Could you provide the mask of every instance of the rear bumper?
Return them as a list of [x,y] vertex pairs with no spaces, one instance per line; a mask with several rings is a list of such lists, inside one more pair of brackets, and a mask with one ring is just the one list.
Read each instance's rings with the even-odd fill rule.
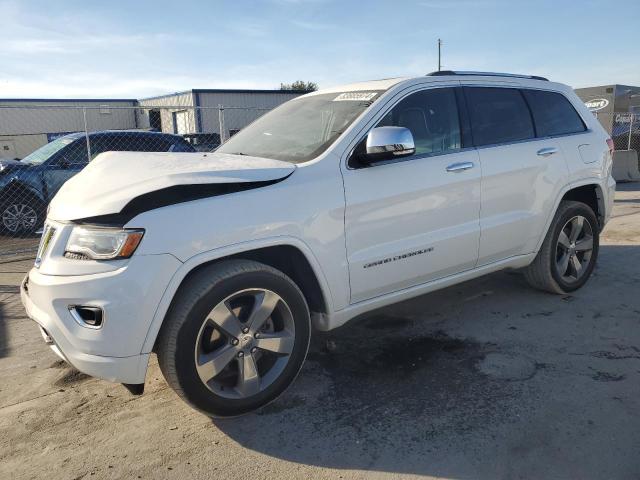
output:
[[603,228],[610,219],[612,214],[615,197],[616,186],[616,182],[612,175],[607,178],[606,190],[605,203],[605,210],[604,221],[602,227]]
[[[37,323],[44,332],[45,340],[55,353],[79,370],[89,375],[116,382],[133,384],[143,383],[150,353],[141,350],[159,300],[180,262],[170,255],[136,256],[123,268],[115,271],[91,275],[63,276],[44,275],[33,268],[21,285],[21,299],[28,316]],[[104,309],[105,315],[104,325],[99,330],[82,325],[70,314],[69,305],[97,305]]]

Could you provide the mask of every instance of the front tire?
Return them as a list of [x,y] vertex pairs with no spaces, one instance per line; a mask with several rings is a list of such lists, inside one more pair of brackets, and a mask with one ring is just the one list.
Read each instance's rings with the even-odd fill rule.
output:
[[34,233],[43,223],[44,209],[40,202],[30,197],[18,198],[9,200],[4,203],[0,209],[0,226],[2,230],[12,236],[22,236]]
[[535,288],[552,293],[564,294],[577,290],[587,282],[595,266],[599,249],[599,224],[595,214],[589,206],[581,202],[573,201],[561,201],[541,248],[533,262],[525,270],[525,276],[529,284]]
[[261,263],[245,260],[227,260],[203,268],[192,276],[181,286],[166,317],[159,336],[157,351],[160,367],[168,383],[177,394],[193,407],[210,416],[223,417],[240,415],[261,407],[277,398],[295,379],[307,355],[311,331],[309,310],[303,294],[292,280],[280,271]]

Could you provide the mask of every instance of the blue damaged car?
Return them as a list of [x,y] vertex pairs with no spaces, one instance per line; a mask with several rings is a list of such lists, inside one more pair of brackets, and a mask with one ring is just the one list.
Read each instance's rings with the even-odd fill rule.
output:
[[43,224],[47,205],[65,181],[79,172],[98,154],[108,151],[195,152],[194,148],[180,136],[165,133],[133,130],[115,131],[92,132],[87,135],[82,132],[65,135],[43,146],[20,161],[0,159],[0,229],[4,234],[15,235],[23,235],[33,233]]

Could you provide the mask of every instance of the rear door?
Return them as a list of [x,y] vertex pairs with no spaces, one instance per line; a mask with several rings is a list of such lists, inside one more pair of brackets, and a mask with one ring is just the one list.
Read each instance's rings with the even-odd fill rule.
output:
[[[525,89],[523,92],[533,115],[537,136],[543,138],[554,141],[561,149],[566,161],[570,173],[581,172],[577,175],[584,175],[586,164],[592,164],[590,168],[595,168],[595,176],[599,174],[600,163],[596,161],[602,158],[604,143],[601,136],[582,135],[588,131],[585,123],[569,100],[561,92],[556,92],[540,90]],[[570,177],[569,181],[575,179]]]
[[[479,240],[480,176],[477,151],[462,148],[460,122],[454,88],[432,88],[409,94],[401,99],[375,126],[400,126],[410,129],[414,138],[417,153],[413,156],[364,168],[346,167],[343,171],[346,203],[345,222],[346,243],[350,274],[351,299],[353,303],[406,288],[472,268],[476,265]],[[467,165],[461,169],[455,169],[456,165]]]
[[464,89],[474,144],[477,148],[482,169],[482,183],[481,190],[482,204],[480,218],[481,237],[478,262],[480,266],[514,256],[533,252],[546,225],[548,215],[567,176],[567,169],[560,142],[557,138],[537,138],[532,115],[521,89],[508,87],[468,86]]

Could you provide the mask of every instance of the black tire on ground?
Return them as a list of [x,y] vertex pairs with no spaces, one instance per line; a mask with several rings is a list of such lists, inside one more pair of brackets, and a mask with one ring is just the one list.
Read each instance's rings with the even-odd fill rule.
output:
[[[156,349],[161,370],[171,388],[184,400],[194,408],[212,417],[224,417],[240,415],[264,406],[275,399],[292,383],[299,372],[306,357],[309,346],[311,327],[309,310],[304,296],[295,283],[283,273],[269,266],[253,261],[239,259],[226,260],[204,267],[185,281],[178,291],[166,316],[158,338]],[[217,393],[207,386],[200,376],[196,367],[196,351],[200,344],[205,321],[212,309],[231,296],[252,289],[263,289],[275,293],[286,306],[291,314],[289,321],[294,323],[293,346],[288,358],[278,376],[261,391],[242,398],[229,398]],[[225,337],[225,348],[229,348]],[[234,362],[240,362],[234,355]],[[229,367],[225,367],[227,376]],[[240,382],[239,369],[237,375]]]
[[[539,252],[534,260],[524,271],[528,283],[534,288],[556,294],[565,294],[577,290],[587,282],[596,264],[599,247],[599,223],[595,214],[589,206],[581,202],[573,201],[562,201],[559,206]],[[563,228],[567,228],[568,222],[577,217],[583,217],[591,229],[592,243],[592,250],[589,258],[582,267],[585,269],[577,279],[569,281],[558,272],[561,267],[557,266],[557,260],[561,256],[558,252],[563,247],[558,243]]]

